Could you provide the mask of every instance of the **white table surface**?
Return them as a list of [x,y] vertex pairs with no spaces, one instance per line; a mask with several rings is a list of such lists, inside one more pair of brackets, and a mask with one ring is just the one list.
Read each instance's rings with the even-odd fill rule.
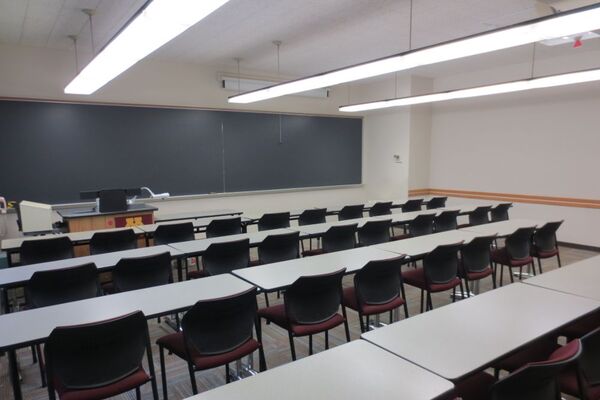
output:
[[187,219],[194,219],[210,217],[232,215],[242,214],[242,212],[238,210],[230,209],[215,209],[211,210],[203,210],[191,211],[175,213],[160,213],[156,214],[154,218],[156,222],[161,222],[178,220]]
[[224,274],[205,278],[180,282],[138,290],[109,295],[47,307],[0,315],[0,349],[6,349],[21,344],[40,340],[46,338],[55,327],[88,323],[112,318],[140,310],[148,317],[164,315],[177,310],[182,310],[190,307],[198,301],[230,296],[251,289],[251,285],[229,274]]
[[235,270],[232,273],[245,280],[266,291],[271,291],[287,287],[297,280],[300,276],[309,276],[333,272],[345,268],[347,273],[355,272],[360,269],[370,261],[399,257],[396,254],[378,249],[371,246],[367,246],[358,248],[291,260]]
[[600,256],[596,256],[591,258],[574,263],[552,271],[541,274],[523,281],[524,283],[575,295],[581,296],[600,301],[600,291],[597,286],[600,282]]
[[239,217],[241,219],[241,223],[246,223],[251,221],[251,219],[243,216],[235,215],[227,215],[229,216],[210,217],[206,218],[188,219],[170,221],[157,223],[153,224],[139,225],[138,228],[145,233],[153,234],[160,225],[168,225],[184,223],[188,222],[192,222],[194,228],[203,228],[209,225],[210,222],[214,220],[218,220],[235,218]]
[[477,236],[477,235],[470,232],[455,230],[426,235],[374,245],[374,247],[384,250],[413,257],[426,254],[430,252],[438,246],[457,243],[463,241],[466,243],[470,241]]
[[71,267],[93,262],[99,270],[113,267],[123,258],[141,257],[159,254],[160,253],[169,252],[173,258],[182,254],[177,250],[165,245],[160,246],[144,247],[135,249],[74,258],[42,263],[28,265],[11,268],[0,269],[0,287],[9,286],[27,282],[36,271],[45,271]]
[[225,385],[189,398],[189,400],[235,400],[250,399],[273,400],[361,400],[368,399],[379,400],[390,399],[429,400],[452,390],[454,384],[362,340],[357,340],[275,368],[251,377]]
[[460,230],[474,233],[480,236],[497,234],[500,237],[508,236],[520,228],[531,227],[541,227],[548,221],[525,219],[510,219],[510,220],[498,222],[494,222],[480,225],[472,226],[460,229]]
[[245,239],[249,239],[251,246],[262,242],[267,236],[283,234],[294,232],[298,230],[283,228],[279,229],[244,233],[240,234],[223,236],[211,238],[202,238],[199,234],[197,240],[181,242],[169,244],[169,246],[188,256],[201,254],[207,249],[210,244],[215,243],[219,243],[235,241]]
[[455,380],[487,366],[494,361],[548,333],[600,307],[600,302],[521,283],[515,283],[421,314],[364,334],[363,338],[393,353],[449,380]]

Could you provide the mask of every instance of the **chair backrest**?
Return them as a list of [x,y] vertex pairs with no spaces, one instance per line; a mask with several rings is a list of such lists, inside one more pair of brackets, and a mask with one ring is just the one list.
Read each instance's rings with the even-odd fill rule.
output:
[[[69,390],[81,390],[102,387],[116,382],[132,374],[141,368],[145,351],[148,355],[150,347],[148,329],[146,318],[141,310],[127,315],[104,321],[81,325],[55,328],[47,339],[45,347],[46,365],[50,377],[49,385],[57,384]],[[151,356],[148,361],[152,363]]]
[[134,249],[137,248],[137,238],[133,229],[124,229],[126,230],[121,230],[105,232],[97,232],[92,235],[89,245],[90,247],[90,255]]
[[408,223],[408,232],[411,237],[421,236],[433,233],[434,228],[434,224],[435,214],[423,214],[418,216]]
[[27,284],[26,289],[26,296],[28,305],[32,308],[44,307],[63,303],[91,298],[101,295],[101,289],[99,284],[98,273],[95,264],[91,263],[81,265],[67,268],[44,271],[38,271],[33,274]]
[[567,354],[563,357],[548,361],[530,363],[495,383],[492,387],[491,400],[561,400],[561,394],[558,382],[558,376],[561,371],[575,361],[581,355],[581,346],[578,346],[575,352]]
[[362,227],[358,228],[358,240],[361,245],[371,245],[388,242],[390,241],[390,232],[392,220],[370,221],[366,222]]
[[326,223],[327,208],[320,208],[318,209],[309,209],[305,210],[299,215],[298,220],[298,224],[302,226],[303,225],[309,225],[322,223]]
[[423,264],[427,284],[443,284],[451,281],[458,276],[458,267],[459,263],[458,258],[458,253],[462,245],[462,242],[458,243],[438,246],[424,257]]
[[74,257],[73,245],[71,241],[67,236],[49,239],[27,240],[22,242],[19,252],[21,264],[26,265],[72,258]]
[[556,233],[563,222],[561,219],[561,221],[549,222],[539,228],[534,232],[533,239],[533,244],[537,250],[542,251],[548,251],[555,250],[557,246]]
[[222,218],[214,219],[207,225],[205,233],[207,238],[217,237],[238,234],[242,233],[241,217],[234,217],[230,218]]
[[181,323],[187,354],[214,355],[228,352],[237,348],[253,337],[253,329],[256,320],[257,310],[257,303],[256,299],[257,289],[253,287],[245,292],[224,298],[201,301],[197,302],[183,317]]
[[342,296],[342,279],[345,272],[345,268],[335,272],[320,275],[300,277],[284,292],[284,301],[287,318],[291,323],[300,324],[317,324],[328,320],[336,314],[341,304]]
[[408,212],[421,211],[424,199],[410,199],[405,202],[401,207],[401,211],[404,212]]
[[266,230],[270,230],[282,228],[286,228],[290,226],[290,212],[282,212],[280,213],[270,213],[264,214],[258,221],[258,231]]
[[587,384],[595,386],[596,385],[600,385],[600,327],[580,338],[581,339],[582,351],[579,361],[579,365],[584,378]]
[[510,258],[516,260],[528,258],[530,256],[531,250],[532,237],[536,227],[525,227],[518,229],[506,238],[505,243],[508,254]]
[[355,274],[354,279],[354,284],[358,301],[362,305],[370,305],[385,304],[401,296],[401,267],[405,256],[398,257],[382,260],[371,261]]
[[441,232],[453,230],[457,229],[458,225],[457,219],[460,211],[456,210],[450,210],[442,212],[434,218],[434,232]]
[[155,231],[153,236],[155,245],[163,245],[167,244],[195,240],[194,231],[194,227],[192,222],[182,222],[184,223],[163,224],[158,226]]
[[258,246],[258,257],[262,265],[263,264],[272,263],[294,259],[299,257],[299,232],[290,232],[290,233],[271,235],[267,236]]
[[345,220],[363,218],[364,204],[360,204],[358,205],[349,205],[342,207],[338,214],[338,220]]
[[155,255],[132,258],[122,258],[117,264],[112,272],[114,287],[117,292],[121,292],[168,284],[171,279],[171,257],[169,251]]
[[369,210],[369,216],[379,216],[388,215],[392,214],[391,210],[392,206],[392,202],[388,202],[376,202]]
[[208,275],[216,275],[228,273],[236,269],[248,267],[250,262],[249,253],[249,239],[240,239],[242,240],[210,244],[202,256],[202,264],[205,270]]
[[426,207],[428,209],[434,209],[441,208],[445,207],[447,199],[447,197],[433,197],[427,202]]
[[481,206],[476,208],[468,214],[469,225],[480,225],[485,224],[490,222],[489,215],[490,209],[491,211],[491,206]]
[[485,236],[477,237],[462,246],[461,251],[461,258],[462,266],[466,272],[480,272],[487,269],[491,264],[491,248],[492,244],[497,237],[495,234],[491,236]]
[[356,247],[356,233],[358,224],[352,224],[348,225],[331,226],[323,235],[322,240],[322,248],[324,252],[332,252],[351,249]]
[[509,216],[508,212],[510,208],[511,208],[513,204],[511,203],[501,203],[490,209],[491,219],[492,222],[497,222],[502,221],[509,220]]

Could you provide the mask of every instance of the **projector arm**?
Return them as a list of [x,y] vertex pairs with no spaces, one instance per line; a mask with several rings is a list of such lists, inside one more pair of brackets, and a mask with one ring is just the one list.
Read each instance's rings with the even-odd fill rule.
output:
[[[156,194],[149,188],[147,187],[141,187],[140,190],[148,192],[148,193],[152,199],[164,199],[170,197],[170,193],[168,192]],[[131,199],[131,203],[134,203],[137,198],[137,196],[135,196]]]

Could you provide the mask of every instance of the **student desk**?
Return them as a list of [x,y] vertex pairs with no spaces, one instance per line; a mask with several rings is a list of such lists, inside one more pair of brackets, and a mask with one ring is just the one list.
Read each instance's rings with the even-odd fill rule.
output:
[[453,230],[426,235],[374,245],[374,247],[387,251],[399,254],[403,254],[412,258],[425,255],[429,253],[437,247],[441,245],[454,244],[462,241],[469,242],[478,235],[470,232],[458,230]]
[[145,204],[132,204],[128,206],[127,210],[110,212],[101,212],[95,209],[66,209],[57,211],[67,225],[70,232],[88,231],[92,230],[128,227],[154,222],[154,212],[159,208]]
[[462,228],[460,230],[477,234],[479,236],[485,236],[497,234],[500,237],[505,237],[511,234],[520,228],[531,227],[542,227],[547,221],[524,219],[512,219],[507,221],[495,222]]
[[333,400],[395,399],[426,400],[437,398],[453,389],[453,384],[409,362],[387,352],[362,340],[357,340],[288,364],[274,368],[243,380],[234,382],[189,398],[189,400],[231,400],[235,399],[288,400],[324,399]]
[[15,400],[22,400],[19,382],[16,359],[16,349],[43,342],[55,327],[82,324],[104,320],[141,310],[148,319],[183,311],[194,305],[197,301],[214,299],[234,295],[250,289],[251,285],[231,275],[226,274],[211,277],[104,296],[9,314],[0,315],[0,351],[8,351],[11,381]]
[[[146,246],[149,242],[149,239],[153,237],[155,230],[161,225],[165,225],[183,223],[189,222],[193,223],[194,231],[199,232],[204,231],[207,226],[214,220],[227,219],[235,216],[221,216],[219,217],[212,217],[192,219],[177,220],[173,221],[157,223],[153,224],[141,225],[137,227],[141,231],[145,234],[146,238]],[[240,218],[242,227],[252,221],[251,219],[241,216]]]
[[600,302],[521,283],[515,283],[410,318],[364,334],[362,338],[447,379],[454,381],[485,368],[497,360],[543,336],[595,310],[600,306]]
[[161,213],[155,216],[155,222],[175,221],[179,220],[194,219],[206,218],[211,217],[240,215],[242,212],[238,210],[230,209],[218,209],[214,210],[202,210],[185,212],[173,213]]
[[523,283],[584,297],[600,301],[600,290],[597,288],[600,281],[600,256],[596,256],[591,258],[568,265],[558,269],[541,274],[523,281]]

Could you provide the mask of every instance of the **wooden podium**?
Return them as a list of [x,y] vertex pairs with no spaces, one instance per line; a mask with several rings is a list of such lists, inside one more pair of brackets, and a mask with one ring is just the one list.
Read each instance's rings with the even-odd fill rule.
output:
[[93,230],[121,228],[154,223],[154,212],[158,210],[157,208],[146,204],[131,204],[126,211],[110,212],[100,212],[94,209],[81,209],[73,210],[73,209],[57,211],[67,225],[69,232],[89,231]]

